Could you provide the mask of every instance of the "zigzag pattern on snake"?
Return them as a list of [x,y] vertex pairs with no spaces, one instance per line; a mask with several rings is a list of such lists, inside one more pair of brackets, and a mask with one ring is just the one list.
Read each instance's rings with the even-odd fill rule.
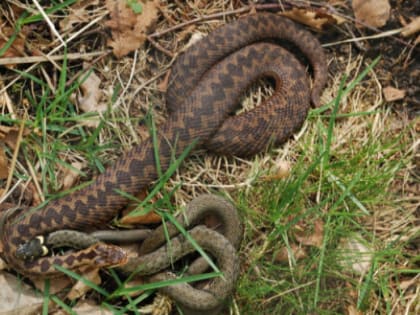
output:
[[[166,122],[158,128],[158,148],[162,170],[169,167],[172,155],[178,156],[193,142],[218,152],[237,155],[248,155],[262,150],[273,139],[277,142],[284,141],[300,126],[306,117],[310,102],[318,104],[319,95],[327,79],[325,56],[319,42],[308,32],[300,28],[290,21],[275,14],[261,13],[242,18],[215,31],[185,52],[173,67],[167,97],[170,114]],[[51,276],[57,273],[52,264],[57,264],[72,269],[88,263],[92,253],[82,251],[54,257],[45,257],[32,261],[22,261],[15,256],[17,247],[40,234],[47,234],[57,230],[66,229],[86,231],[110,221],[128,200],[117,191],[123,190],[128,194],[135,194],[159,177],[155,165],[153,142],[149,139],[135,147],[86,187],[67,196],[50,202],[44,207],[35,211],[26,211],[24,216],[16,212],[6,218],[0,235],[3,248],[2,257],[19,272],[26,275]],[[268,75],[276,80],[275,94],[256,109],[235,117],[231,115],[237,108],[238,100],[245,89],[263,75]],[[314,83],[311,95],[305,70],[293,55],[276,45],[259,41],[288,40],[296,45],[310,61],[314,75]]]

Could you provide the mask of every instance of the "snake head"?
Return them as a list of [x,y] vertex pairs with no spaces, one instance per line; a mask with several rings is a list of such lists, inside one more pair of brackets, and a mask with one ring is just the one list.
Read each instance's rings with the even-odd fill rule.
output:
[[49,251],[47,247],[44,245],[46,239],[42,236],[38,236],[27,242],[20,245],[17,249],[15,254],[17,258],[23,260],[27,261],[31,261],[42,256],[43,256],[47,255]]

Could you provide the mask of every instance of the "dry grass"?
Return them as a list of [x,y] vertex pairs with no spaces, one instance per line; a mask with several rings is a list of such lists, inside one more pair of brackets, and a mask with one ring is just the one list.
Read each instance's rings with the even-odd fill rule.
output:
[[[297,195],[292,204],[282,204],[282,194],[287,194],[319,156],[324,147],[331,112],[313,110],[301,131],[286,143],[250,159],[228,158],[200,152],[188,158],[166,186],[168,191],[179,185],[172,202],[178,207],[184,206],[192,197],[204,192],[219,192],[234,201],[240,209],[246,226],[245,237],[241,250],[242,275],[231,309],[232,314],[376,314],[414,314],[419,311],[418,260],[419,255],[418,192],[418,120],[410,120],[405,112],[393,110],[392,104],[383,103],[381,82],[374,70],[341,100],[333,131],[329,163],[317,163],[304,182],[293,188]],[[15,118],[25,119],[27,128],[41,136],[27,136],[22,153],[16,165],[14,183],[20,181],[22,187],[35,187],[36,200],[42,200],[63,187],[62,174],[76,162],[83,164],[83,179],[89,178],[149,134],[143,119],[152,107],[157,126],[166,119],[164,96],[160,87],[174,59],[149,44],[127,57],[117,60],[108,55],[90,65],[101,78],[100,88],[106,92],[103,96],[113,109],[105,116],[95,142],[85,147],[94,131],[86,127],[77,106],[65,111],[66,115],[72,112],[77,119],[68,120],[51,111],[49,119],[57,130],[40,125],[36,106],[40,106],[40,96],[46,89],[24,75],[3,70],[4,81],[0,92],[12,100],[0,109],[7,119],[2,124],[17,125]],[[162,1],[162,16],[155,28],[155,35],[186,20],[240,8],[239,1],[214,1]],[[187,44],[191,33],[206,33],[230,20],[233,16],[200,21],[152,39],[167,51],[179,54]],[[354,80],[370,63],[362,56],[342,55],[328,60],[338,70],[331,76],[321,102],[330,103],[336,97],[343,74]],[[76,24],[66,34],[66,38],[75,35],[68,48],[68,53],[81,52],[106,51],[102,29],[97,23],[79,32],[85,24]],[[359,272],[340,266],[341,241],[356,239],[368,249],[368,264]],[[60,62],[18,68],[45,82],[53,92],[59,89]],[[270,87],[255,86],[244,98],[243,105],[256,107],[269,93]],[[82,68],[83,59],[70,60],[67,81],[71,83]],[[306,246],[301,238],[308,240],[312,232],[321,238],[321,243]],[[352,195],[362,206],[358,205],[347,195],[339,202],[344,193],[338,182],[350,189]],[[52,52],[60,45],[60,41],[46,38]],[[16,21],[5,4],[0,14]],[[98,7],[97,15],[100,24],[105,18],[105,11]],[[360,261],[365,253],[359,248],[352,253]],[[322,223],[322,232],[313,230],[317,221]],[[311,232],[299,238],[298,229]],[[280,257],[285,248],[286,258]],[[93,44],[86,48],[85,41]],[[57,17],[50,15],[53,23]],[[11,186],[18,191],[19,186]]]

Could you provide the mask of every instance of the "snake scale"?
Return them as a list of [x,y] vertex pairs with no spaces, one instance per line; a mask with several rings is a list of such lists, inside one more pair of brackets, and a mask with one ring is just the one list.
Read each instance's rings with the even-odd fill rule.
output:
[[[167,95],[169,118],[158,128],[157,143],[161,167],[163,171],[168,168],[174,155],[178,156],[192,143],[219,153],[234,155],[248,155],[261,151],[271,142],[280,143],[289,137],[304,121],[311,102],[316,106],[319,102],[319,95],[327,80],[327,67],[323,50],[316,38],[287,19],[271,13],[258,13],[240,19],[217,29],[188,49],[178,58],[172,69]],[[94,254],[91,248],[53,257],[44,257],[31,261],[20,260],[15,256],[18,247],[38,235],[46,235],[52,232],[65,229],[85,231],[101,227],[112,219],[128,201],[119,191],[134,195],[158,178],[154,153],[154,142],[149,139],[136,146],[87,186],[67,196],[51,201],[41,209],[14,212],[3,219],[0,241],[3,248],[1,255],[13,268],[24,275],[50,277],[58,273],[52,264],[58,264],[73,269],[96,260],[99,264],[107,257],[111,245],[97,245]],[[275,90],[273,96],[254,109],[239,115],[233,115],[238,106],[238,100],[249,85],[262,76],[269,76],[275,80]],[[313,72],[313,86],[311,92],[305,69],[293,55],[275,43],[282,40],[289,42],[298,48],[309,61]]]

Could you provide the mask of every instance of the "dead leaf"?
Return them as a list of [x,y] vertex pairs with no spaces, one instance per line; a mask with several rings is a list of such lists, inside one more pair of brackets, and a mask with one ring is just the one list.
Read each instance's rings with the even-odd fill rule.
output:
[[183,42],[188,37],[195,33],[196,25],[193,24],[186,27],[186,28],[180,31],[180,32],[176,34],[176,38],[177,38],[176,42],[179,43]]
[[323,228],[324,224],[322,220],[318,218],[314,223],[313,229],[308,228],[306,222],[299,222],[296,226],[294,230],[294,235],[296,239],[300,243],[304,245],[310,246],[314,246],[320,248],[322,244],[323,240]]
[[383,89],[383,93],[385,98],[385,100],[389,102],[403,99],[405,96],[406,92],[405,90],[401,90],[390,86],[388,86]]
[[303,9],[295,7],[291,10],[284,12],[281,14],[293,20],[298,22],[309,26],[317,30],[321,31],[326,27],[331,25],[340,24],[346,20],[336,17],[321,11],[316,11]]
[[338,260],[343,267],[351,270],[346,271],[352,271],[358,274],[362,275],[367,273],[370,268],[373,255],[371,250],[364,244],[359,240],[361,239],[360,235],[355,235],[351,238],[343,239],[340,241],[339,248],[342,252],[341,256]]
[[75,182],[76,183],[80,176],[80,172],[79,171],[84,167],[84,163],[76,162],[72,162],[74,163],[71,163],[72,168],[66,167],[67,168],[62,167],[62,175],[59,177],[63,178],[62,183],[62,189],[65,190],[70,188],[74,186]]
[[132,9],[127,5],[126,1],[122,1],[106,0],[106,6],[110,13],[111,19],[104,24],[111,29],[112,39],[108,40],[108,46],[112,47],[114,55],[118,58],[120,58],[137,49],[140,48],[145,41],[147,32],[154,24],[157,20],[158,14],[159,0],[141,0],[142,8],[142,14],[135,14]]
[[[82,82],[80,86],[81,94],[77,96],[77,100],[79,105],[80,110],[84,112],[93,112],[102,113],[107,110],[107,102],[101,102],[102,98],[105,94],[104,90],[100,89],[101,79],[92,71],[88,77]],[[98,126],[99,122],[98,120],[92,120],[86,120],[82,123],[86,126],[94,128]]]
[[[2,259],[0,257],[0,270],[6,270],[8,267],[7,263]],[[0,196],[4,191],[5,190],[0,189]],[[0,248],[0,252],[4,251],[3,250],[3,248]]]
[[200,32],[196,32],[192,34],[189,40],[185,46],[184,46],[182,50],[184,51],[188,49],[190,47],[194,45],[207,35],[203,34],[205,33]]
[[401,33],[402,36],[407,37],[412,35],[420,31],[420,16],[418,17],[417,17],[407,25],[404,27]]
[[6,273],[2,273],[0,276],[0,314],[39,314],[43,303],[43,295],[36,292],[27,285],[17,278]]
[[[4,126],[0,125],[0,142],[4,142],[10,149],[15,150],[19,134],[19,127],[14,127]],[[25,128],[23,132],[23,136],[28,136],[26,135],[30,134],[30,130],[29,130]]]
[[168,87],[170,74],[172,72],[168,71],[163,79],[158,85],[157,87],[160,92],[164,93],[166,92]]
[[262,176],[261,179],[263,181],[271,181],[286,178],[290,176],[291,166],[289,162],[285,161],[276,161],[274,166],[272,167],[271,174],[266,176]]
[[[301,247],[295,244],[291,244],[291,251],[293,256],[295,260],[299,260],[304,258],[308,256],[305,250]],[[274,259],[277,262],[285,263],[289,261],[289,252],[287,248],[283,247],[276,255]]]
[[145,224],[152,224],[159,223],[163,220],[162,219],[159,215],[154,212],[150,212],[144,215],[134,216],[130,216],[128,215],[121,218],[120,223],[124,225]]
[[415,276],[414,278],[406,280],[404,280],[400,281],[399,286],[401,290],[406,290],[411,287],[416,287],[418,284],[418,280]]
[[363,315],[363,312],[358,310],[356,306],[352,305],[348,305],[350,306],[347,306],[347,315]]
[[98,9],[99,0],[84,0],[77,2],[73,5],[69,7],[69,11],[67,16],[59,21],[60,27],[63,31],[68,31],[72,29],[76,25],[80,23],[89,23],[92,19],[92,14],[94,11],[96,16],[98,14],[97,10],[92,10],[88,8],[94,6]]
[[[353,0],[352,5],[355,16],[358,21],[362,22],[367,25],[373,27],[380,27],[384,26],[389,18],[391,6],[390,8],[389,0]],[[358,27],[363,27],[362,25],[358,25]]]
[[0,148],[0,179],[7,179],[9,174],[8,164],[8,160],[3,148],[1,146]]
[[[139,215],[135,216],[129,215],[131,211],[132,211],[139,205],[135,203],[130,203],[124,211],[123,213],[123,217],[121,218],[120,223],[124,225],[145,224],[145,225],[150,224],[161,223],[162,220],[160,216],[154,212],[150,212],[144,215]],[[136,198],[139,200],[142,200],[146,198],[148,191],[145,189],[136,194]],[[156,201],[158,197],[153,197],[155,198],[152,198],[151,202],[155,202]]]
[[[83,315],[110,315],[114,314],[114,313],[98,305],[93,301],[85,300],[83,300],[76,304],[76,306],[72,307],[72,310],[76,313],[74,314]],[[62,310],[60,310],[56,312],[55,311],[53,315],[66,315],[69,313]]]
[[[55,280],[50,282],[49,293],[51,294],[55,294],[61,292],[65,289],[71,286],[74,282],[75,281],[71,278],[63,275],[64,276],[59,276],[53,279]],[[41,291],[45,291],[46,290],[45,285],[46,283],[44,279],[40,278],[31,278],[31,282],[33,283],[34,287]]]
[[[78,281],[71,289],[69,293],[68,293],[66,297],[71,300],[74,300],[81,297],[87,293],[88,292],[92,290],[92,288],[82,281]],[[89,268],[84,270],[83,271],[82,269],[80,274],[83,275],[83,278],[88,280],[97,285],[101,285],[101,279],[99,275],[99,269],[97,268]]]
[[[0,58],[21,57],[25,55],[24,51],[25,51],[24,45],[26,38],[26,33],[22,29],[19,34],[13,41],[11,45]],[[3,25],[0,29],[0,50],[7,44],[9,40],[14,34],[14,28],[8,26],[4,27],[4,22],[0,19],[0,25]],[[15,64],[9,64],[5,66],[9,68],[14,68]]]

